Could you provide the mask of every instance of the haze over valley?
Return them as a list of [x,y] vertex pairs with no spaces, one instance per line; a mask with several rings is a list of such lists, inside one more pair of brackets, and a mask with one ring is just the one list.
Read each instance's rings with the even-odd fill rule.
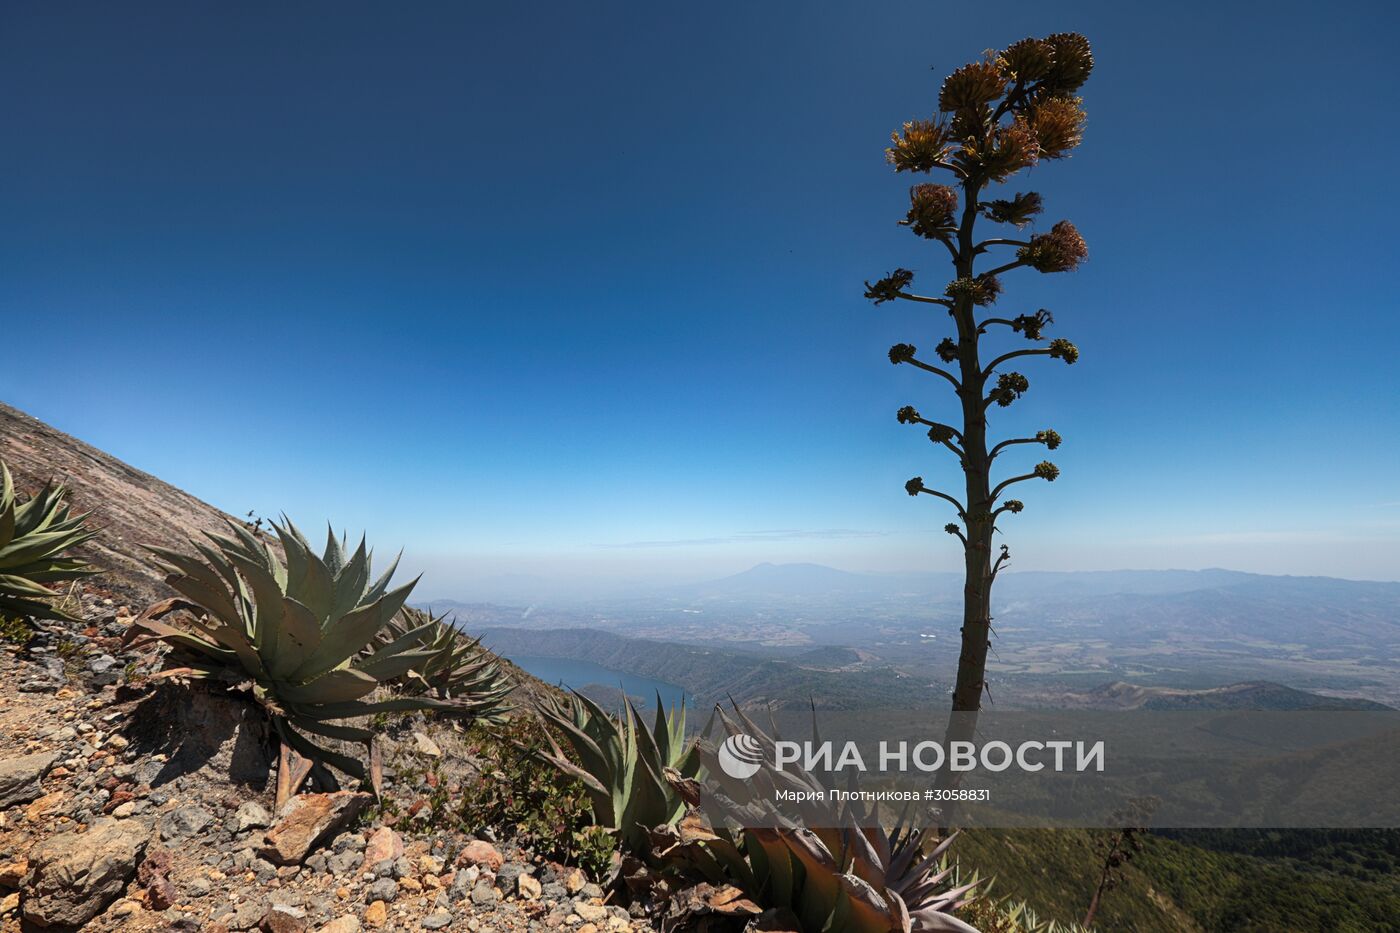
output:
[[[876,706],[885,701],[935,709],[945,701],[954,668],[960,613],[959,579],[951,574],[858,574],[813,564],[763,564],[733,576],[688,585],[641,587],[612,595],[517,604],[437,600],[431,604],[504,653],[586,660],[617,671],[674,682],[707,702],[730,694],[749,702]],[[994,594],[994,649],[989,669],[993,701],[1008,705],[1079,705],[1110,683],[1196,690],[1243,683],[1272,682],[1330,696],[1400,704],[1400,584],[1317,577],[1270,576],[1213,569],[1198,571],[1025,572],[1004,574]]]

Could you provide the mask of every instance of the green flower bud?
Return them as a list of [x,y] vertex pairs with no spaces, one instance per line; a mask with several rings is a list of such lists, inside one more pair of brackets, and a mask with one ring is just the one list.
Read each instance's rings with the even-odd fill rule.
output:
[[1055,450],[1061,443],[1061,437],[1054,429],[1047,429],[1036,433],[1036,440],[1044,443],[1048,450]]
[[897,412],[897,421],[902,424],[917,423],[920,417],[918,411],[912,406],[907,405],[900,408]]
[[954,434],[953,429],[949,426],[941,424],[935,424],[929,429],[928,434],[929,439],[935,443],[944,443],[952,440]]
[[936,348],[937,355],[946,363],[954,363],[958,358],[958,344],[950,338],[945,337]]
[[950,535],[957,535],[961,530],[957,524],[953,523],[949,523],[944,526],[945,532]]
[[921,477],[913,477],[905,483],[905,491],[911,496],[917,496],[923,488],[923,482]]
[[989,396],[1001,407],[1007,407],[1015,400],[1020,398],[1029,386],[1028,380],[1021,373],[1013,372],[999,375],[997,387],[990,392]]
[[913,358],[918,349],[913,345],[901,343],[891,347],[888,355],[891,363],[896,365],[913,359]]
[[1024,508],[1024,504],[1019,500],[1006,500],[1002,506],[1005,510],[1013,514],[1020,513]]
[[1046,480],[1052,482],[1059,476],[1060,472],[1059,468],[1049,461],[1043,461],[1034,466],[1033,473],[1035,476]]
[[1063,338],[1055,338],[1049,345],[1050,354],[1051,358],[1063,359],[1067,364],[1071,365],[1075,363],[1080,355],[1076,346],[1068,340]]
[[952,298],[967,297],[977,306],[987,306],[995,303],[1002,290],[1001,282],[994,276],[982,275],[975,278],[959,278],[950,283],[945,289],[945,295]]

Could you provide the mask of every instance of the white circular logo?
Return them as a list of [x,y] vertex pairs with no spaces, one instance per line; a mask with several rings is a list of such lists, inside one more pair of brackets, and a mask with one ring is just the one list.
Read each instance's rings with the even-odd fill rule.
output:
[[748,779],[755,775],[763,765],[762,747],[759,741],[751,735],[739,733],[728,737],[719,748],[718,757],[722,770],[731,777],[738,779]]

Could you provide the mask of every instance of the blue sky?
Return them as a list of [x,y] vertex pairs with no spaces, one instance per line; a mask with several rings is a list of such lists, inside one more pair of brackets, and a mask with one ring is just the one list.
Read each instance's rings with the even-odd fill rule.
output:
[[1092,260],[1075,275],[1012,274],[999,309],[1050,308],[1084,355],[1076,367],[1029,364],[1032,392],[993,425],[1006,433],[1054,425],[1065,437],[1059,482],[1025,489],[1026,511],[1006,526],[1018,569],[1224,566],[1268,572],[1400,579],[1400,405],[1393,221],[1400,209],[1393,155],[1400,141],[1390,89],[1397,13],[1388,4],[930,4],[738,3],[632,4],[9,4],[1,8],[0,313],[12,341],[0,397],[224,508],[367,529],[382,550],[404,545],[430,596],[469,595],[474,581],[497,574],[697,578],[741,569],[758,560],[812,560],[851,569],[953,569],[960,558],[935,501],[903,494],[908,476],[954,485],[957,466],[893,416],[907,402],[931,415],[952,400],[936,380],[884,360],[890,343],[936,344],[946,322],[912,307],[866,304],[860,282],[902,265],[942,282],[942,250],[898,228],[909,182],[881,162],[890,130],[933,109],[940,76],[986,48],[1058,30],[1086,32],[1099,64],[1084,92],[1091,122],[1074,158],[1037,167],[1021,184],[1047,196],[1046,222],[1069,216],[1088,237]]

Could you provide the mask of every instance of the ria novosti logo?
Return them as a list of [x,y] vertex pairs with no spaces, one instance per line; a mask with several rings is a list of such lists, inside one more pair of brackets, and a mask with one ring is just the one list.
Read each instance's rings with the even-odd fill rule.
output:
[[763,766],[762,744],[751,735],[740,733],[729,736],[721,745],[717,756],[722,770],[733,779],[746,780],[754,776]]
[[[936,741],[920,741],[911,747],[908,741],[879,741],[875,768],[869,767],[858,743],[777,741],[773,743],[774,757],[772,768],[782,773],[789,764],[807,772],[877,771],[882,773],[915,771],[932,774],[944,769],[960,773],[977,770],[995,773],[1013,769],[1033,773],[1048,769],[1055,772],[1105,771],[1105,741],[1023,741],[1014,747],[1003,741],[990,741],[980,745],[969,741],[951,741],[946,746]],[[719,748],[717,756],[722,770],[733,779],[748,780],[766,765],[763,744],[751,734],[739,733],[727,737]]]

